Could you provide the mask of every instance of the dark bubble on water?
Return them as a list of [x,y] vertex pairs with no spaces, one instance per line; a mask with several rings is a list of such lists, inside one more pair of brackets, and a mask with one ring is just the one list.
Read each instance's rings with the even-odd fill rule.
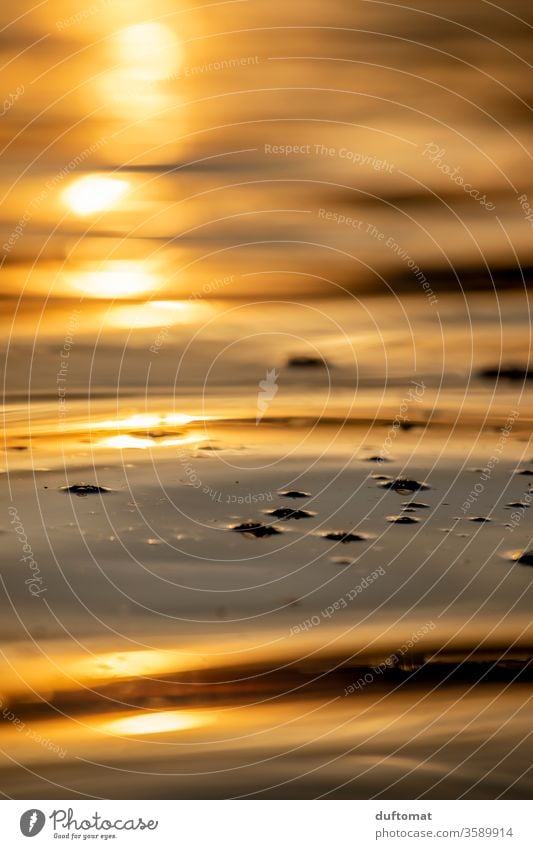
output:
[[260,538],[280,534],[282,531],[273,526],[264,525],[259,522],[255,522],[249,521],[235,526],[231,526],[229,530],[258,538]]
[[514,550],[516,551],[507,552],[506,554],[507,558],[521,565],[533,566],[533,550]]
[[509,365],[511,366],[502,367],[496,366],[483,369],[479,372],[479,377],[486,379],[503,379],[520,382],[533,379],[533,370],[529,369],[527,365]]
[[277,518],[284,520],[293,519],[298,520],[304,518],[310,518],[317,515],[315,512],[297,509],[293,509],[286,507],[280,507],[272,510],[264,511],[267,515],[271,515]]
[[407,494],[410,492],[414,492],[423,490],[427,490],[431,488],[427,483],[405,478],[397,478],[392,480],[383,482],[378,485],[383,488],[391,489],[400,494]]
[[346,543],[358,541],[366,541],[369,537],[365,534],[343,531],[329,531],[320,535],[324,539]]
[[277,494],[283,497],[290,498],[306,498],[311,497],[311,493],[301,491],[293,490],[289,490],[285,491],[279,491]]
[[112,492],[110,488],[93,484],[83,483],[84,482],[76,484],[63,486],[59,488],[59,491],[72,493],[80,497],[85,497],[92,494],[100,494]]
[[386,517],[389,523],[406,524],[412,524],[417,523],[421,520],[418,518],[402,514],[400,515],[391,515]]
[[325,360],[321,359],[320,357],[316,357],[304,355],[296,355],[288,358],[287,362],[287,366],[293,368],[327,368],[328,366]]

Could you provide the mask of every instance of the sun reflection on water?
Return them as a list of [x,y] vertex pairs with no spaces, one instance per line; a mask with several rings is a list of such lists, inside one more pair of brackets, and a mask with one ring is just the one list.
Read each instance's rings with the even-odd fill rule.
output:
[[109,323],[116,327],[138,328],[161,327],[174,324],[184,324],[206,319],[213,314],[213,305],[188,301],[151,301],[143,304],[117,307],[112,310],[108,317]]
[[119,435],[102,439],[96,444],[100,447],[122,449],[146,449],[156,447],[166,447],[176,445],[183,445],[202,442],[207,438],[199,435],[193,435],[185,437],[160,439],[146,438],[133,436],[129,434],[120,434]]
[[79,216],[84,216],[115,207],[129,189],[130,184],[126,180],[95,174],[81,177],[69,185],[63,193],[63,199],[67,207]]
[[169,413],[164,415],[154,414],[133,414],[125,418],[119,419],[113,419],[98,421],[91,424],[92,429],[130,429],[153,428],[164,426],[182,426],[190,424],[194,422],[204,421],[210,418],[205,416],[192,416],[181,413]]
[[107,652],[82,658],[75,662],[73,671],[84,680],[111,680],[185,670],[197,664],[197,658],[184,652],[169,650],[152,649],[148,650]]
[[158,22],[141,22],[118,30],[111,40],[110,60],[113,64],[99,79],[98,84],[100,97],[113,112],[113,116],[133,120],[137,131],[146,133],[155,120],[158,124],[166,120],[164,111],[177,103],[176,95],[168,92],[166,83],[178,77],[182,61],[181,42],[171,28]]
[[67,284],[73,289],[95,298],[129,298],[149,292],[156,288],[159,282],[157,276],[135,261],[108,261],[105,268],[92,270],[79,270],[75,272],[68,272],[65,276]]
[[133,715],[103,723],[101,727],[106,733],[122,735],[151,734],[167,733],[177,731],[182,731],[207,725],[207,718],[195,711],[163,711],[159,712]]
[[180,45],[173,31],[166,25],[155,22],[143,22],[126,27],[119,31],[116,36],[119,60],[133,80],[155,81],[171,77],[178,71],[181,61]]

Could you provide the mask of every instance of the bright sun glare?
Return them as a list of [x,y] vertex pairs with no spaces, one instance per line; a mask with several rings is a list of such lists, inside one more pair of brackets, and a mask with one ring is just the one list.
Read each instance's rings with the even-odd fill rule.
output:
[[145,449],[155,447],[165,447],[175,445],[182,445],[203,442],[205,438],[198,434],[185,437],[155,440],[151,438],[136,437],[129,434],[119,434],[112,437],[106,437],[98,442],[98,447],[122,449]]
[[153,734],[185,730],[198,727],[206,724],[206,720],[197,713],[180,711],[165,711],[131,716],[111,721],[104,724],[104,730],[108,733],[120,735]]
[[213,307],[209,304],[186,301],[150,301],[143,304],[117,307],[108,314],[108,322],[116,327],[143,328],[165,326],[175,324],[184,324],[206,319],[213,313]]
[[131,77],[145,81],[155,81],[170,77],[177,72],[180,62],[180,53],[179,44],[174,34],[170,28],[160,23],[150,22],[144,22],[130,26],[119,31],[117,35],[118,43],[118,57]]
[[63,197],[67,206],[78,215],[83,216],[109,209],[115,206],[129,188],[129,183],[124,180],[98,175],[87,175],[73,182],[65,191]]
[[73,288],[91,297],[104,298],[129,298],[152,291],[158,286],[158,279],[140,264],[134,261],[109,261],[104,269],[91,271],[80,270],[66,275],[68,284]]

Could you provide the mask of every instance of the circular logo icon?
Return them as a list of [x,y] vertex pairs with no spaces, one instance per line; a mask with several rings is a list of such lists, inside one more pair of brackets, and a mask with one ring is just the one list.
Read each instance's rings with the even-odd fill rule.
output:
[[23,835],[29,837],[37,836],[43,828],[45,824],[46,818],[44,813],[37,809],[29,809],[23,813],[20,819],[20,828]]

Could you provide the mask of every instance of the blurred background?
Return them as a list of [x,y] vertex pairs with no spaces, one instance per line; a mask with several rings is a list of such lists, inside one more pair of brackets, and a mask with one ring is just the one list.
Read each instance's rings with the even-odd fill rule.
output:
[[[150,376],[153,389],[166,391],[194,328],[203,328],[193,357],[183,362],[178,380],[192,391],[206,373],[221,339],[230,340],[259,318],[253,309],[220,317],[220,301],[293,301],[301,307],[274,311],[274,330],[288,332],[300,326],[305,342],[270,334],[272,367],[298,349],[318,345],[322,356],[353,369],[355,343],[360,378],[384,378],[417,370],[411,338],[416,333],[418,354],[439,380],[468,375],[503,360],[524,361],[529,310],[526,292],[533,248],[530,94],[527,55],[531,11],[526,0],[511,0],[503,9],[482,0],[473,4],[432,2],[405,7],[375,0],[311,2],[300,8],[251,0],[203,4],[123,2],[63,3],[56,0],[5,14],[0,37],[3,78],[0,235],[5,329],[9,349],[8,398],[23,392],[46,393],[57,359],[56,333],[75,309],[77,351],[89,352],[93,369],[90,378],[81,363],[70,360],[69,391],[117,391],[116,373],[120,362],[121,390],[145,385],[154,328],[167,328]],[[301,305],[322,298],[343,300],[344,332]],[[262,371],[262,345],[254,335],[237,357],[241,382],[248,382],[247,365]],[[234,359],[210,380],[235,382]],[[266,332],[273,330],[268,311],[260,311]]]

